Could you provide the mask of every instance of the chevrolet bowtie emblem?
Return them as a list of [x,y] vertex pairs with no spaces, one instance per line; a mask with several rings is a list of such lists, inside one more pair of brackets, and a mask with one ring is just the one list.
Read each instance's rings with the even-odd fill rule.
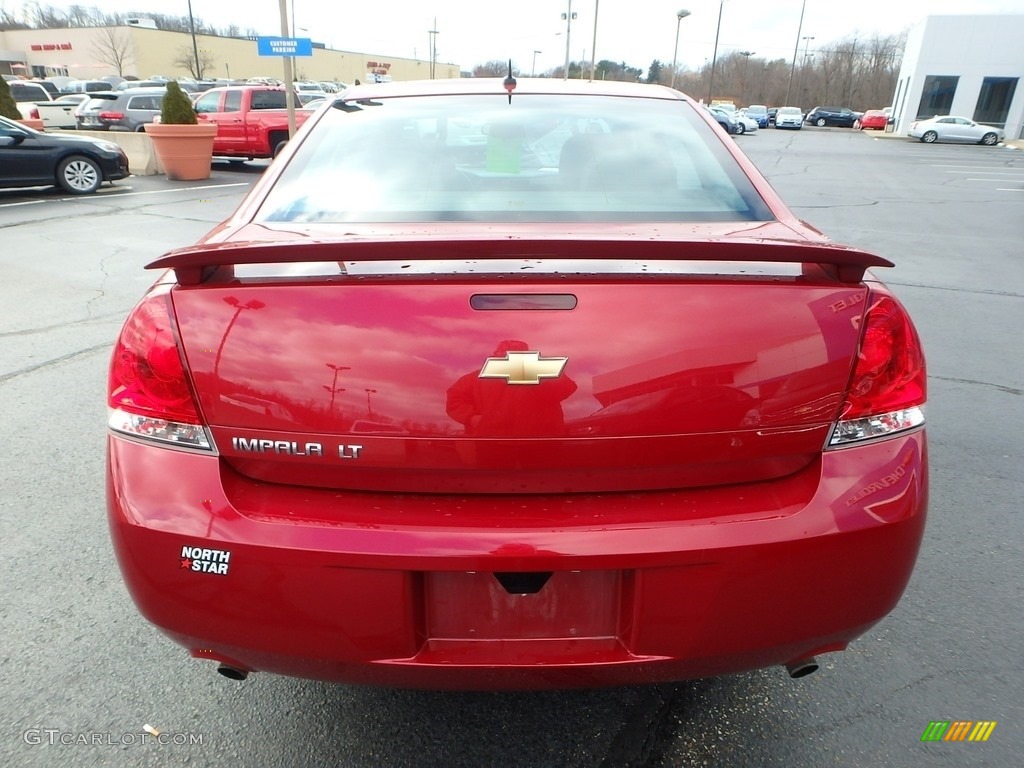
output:
[[524,385],[539,384],[541,378],[556,378],[560,376],[567,362],[567,357],[540,358],[540,353],[533,351],[507,351],[505,358],[488,358],[479,375],[480,378],[504,378],[508,384]]

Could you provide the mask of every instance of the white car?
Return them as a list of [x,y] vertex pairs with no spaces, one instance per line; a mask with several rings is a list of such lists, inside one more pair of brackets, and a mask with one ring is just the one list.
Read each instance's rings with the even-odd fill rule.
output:
[[937,116],[932,118],[913,122],[908,131],[908,137],[916,138],[925,143],[933,143],[937,141],[943,141],[967,143],[978,143],[990,146],[995,145],[1004,139],[1004,132],[1000,128],[975,122],[967,118],[956,116]]
[[737,124],[736,134],[752,133],[756,132],[759,128],[757,120],[746,116],[742,111],[736,110],[730,114]]
[[777,110],[775,121],[775,128],[794,128],[798,130],[802,129],[804,115],[801,109],[796,107],[782,107]]

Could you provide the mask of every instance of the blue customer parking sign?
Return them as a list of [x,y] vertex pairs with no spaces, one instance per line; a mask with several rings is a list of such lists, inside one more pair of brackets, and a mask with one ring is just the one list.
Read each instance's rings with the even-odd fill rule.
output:
[[263,56],[276,56],[280,57],[289,56],[312,56],[312,42],[310,38],[272,37],[257,37],[258,55]]

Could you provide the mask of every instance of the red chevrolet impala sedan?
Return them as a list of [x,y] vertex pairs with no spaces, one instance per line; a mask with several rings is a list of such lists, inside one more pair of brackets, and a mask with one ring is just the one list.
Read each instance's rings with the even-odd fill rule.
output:
[[841,650],[893,610],[910,577],[923,532],[927,502],[924,356],[911,319],[870,268],[892,266],[883,257],[832,243],[798,219],[699,105],[674,90],[651,85],[509,78],[354,86],[315,113],[230,218],[200,241],[148,265],[163,272],[124,323],[110,365],[107,490],[110,528],[123,577],[142,615],[189,652],[235,680],[257,671],[335,681],[439,689],[555,688],[679,680],[781,665],[795,678],[816,669],[815,656]]

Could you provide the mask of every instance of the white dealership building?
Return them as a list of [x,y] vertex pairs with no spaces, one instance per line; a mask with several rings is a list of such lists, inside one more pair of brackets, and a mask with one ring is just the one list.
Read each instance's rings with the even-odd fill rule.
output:
[[1024,89],[1020,86],[1024,75],[1024,14],[972,15],[929,16],[910,29],[892,105],[896,132],[905,134],[913,121],[937,115],[956,115],[1004,128],[1008,139],[1024,138]]

